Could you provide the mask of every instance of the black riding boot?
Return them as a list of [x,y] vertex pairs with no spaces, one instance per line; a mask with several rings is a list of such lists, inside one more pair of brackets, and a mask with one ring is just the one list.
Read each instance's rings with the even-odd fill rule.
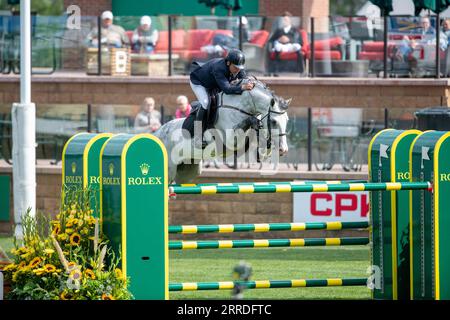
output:
[[194,131],[195,134],[197,134],[194,138],[194,144],[195,148],[200,148],[204,149],[206,147],[206,143],[203,139],[203,135],[206,129],[206,122],[207,110],[204,108],[200,106],[200,107],[196,114],[196,118],[195,121],[197,122],[201,122],[201,131],[200,136],[198,136],[198,132]]

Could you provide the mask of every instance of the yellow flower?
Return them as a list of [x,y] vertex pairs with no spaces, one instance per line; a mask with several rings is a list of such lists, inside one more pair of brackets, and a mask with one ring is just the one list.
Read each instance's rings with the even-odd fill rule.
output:
[[74,270],[79,269],[79,266],[74,262],[69,262],[68,265],[68,270],[70,271]]
[[74,270],[70,272],[69,277],[70,278],[74,280],[81,280],[82,276],[82,274],[80,270],[76,269],[74,269]]
[[67,228],[65,231],[67,235],[71,235],[69,234],[73,233],[74,230],[70,228]]
[[48,273],[52,273],[56,271],[56,267],[52,264],[46,264],[44,267],[45,271]]
[[3,271],[12,271],[16,269],[17,269],[18,266],[16,264],[12,263],[10,264],[9,264],[3,268]]
[[14,272],[12,279],[13,282],[16,282],[17,281],[17,277],[18,277],[20,272],[19,271],[15,271],[17,272]]
[[91,278],[89,279],[95,280],[96,278],[95,274],[94,273],[91,269],[86,269],[84,273],[86,277]]
[[68,235],[64,233],[65,234],[58,234],[58,238],[60,241],[64,241],[68,239]]
[[54,235],[58,235],[60,231],[60,225],[58,224],[56,225],[55,225],[52,231],[53,236]]
[[25,259],[29,257],[30,255],[30,253],[26,253],[19,256],[24,259]]
[[46,270],[43,268],[39,268],[34,270],[33,269],[33,273],[37,274],[35,275],[40,275],[44,274]]
[[121,280],[122,278],[123,280],[123,274],[121,270],[122,269],[116,268],[114,272],[115,272],[116,277]]
[[60,299],[63,300],[70,300],[74,297],[73,296],[70,292],[64,291],[60,294]]
[[16,250],[17,249],[12,249],[11,252],[12,254],[17,255],[22,255],[28,253],[29,250],[25,247],[21,247]]
[[18,266],[18,269],[24,268],[26,266],[26,262],[25,261],[21,261]]
[[81,234],[86,235],[90,232],[89,231],[87,228],[83,228],[80,232]]
[[70,244],[73,246],[78,246],[80,244],[81,240],[81,236],[77,233],[73,233],[70,237]]
[[45,249],[44,248],[44,252],[49,255],[53,254],[55,251],[52,249],[47,249],[49,248]]
[[113,296],[108,294],[102,294],[102,300],[115,300]]
[[40,264],[42,260],[41,258],[37,257],[35,257],[29,264],[28,266],[31,268],[33,268]]

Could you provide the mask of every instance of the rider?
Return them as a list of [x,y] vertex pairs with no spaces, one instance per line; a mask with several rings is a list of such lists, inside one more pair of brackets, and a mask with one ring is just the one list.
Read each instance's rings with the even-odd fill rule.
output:
[[244,68],[245,60],[245,55],[239,50],[231,49],[225,58],[218,58],[212,59],[202,65],[197,64],[197,68],[190,73],[190,85],[201,106],[196,115],[196,121],[201,121],[202,125],[202,131],[201,136],[194,136],[195,146],[200,147],[202,140],[204,130],[205,132],[207,111],[210,105],[209,91],[215,89],[219,89],[227,94],[240,94],[245,90],[251,90],[255,86],[252,82],[241,84],[231,84],[236,80],[243,79],[246,75]]

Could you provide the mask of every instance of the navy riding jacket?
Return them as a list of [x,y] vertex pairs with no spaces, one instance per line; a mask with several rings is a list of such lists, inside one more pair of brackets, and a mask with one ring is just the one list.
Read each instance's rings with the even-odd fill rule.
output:
[[214,89],[219,89],[227,94],[241,94],[243,90],[242,91],[241,85],[231,85],[230,82],[237,79],[243,79],[246,75],[244,70],[242,70],[235,76],[233,76],[228,67],[224,58],[214,58],[203,64],[198,66],[195,70],[191,72],[190,79],[193,84],[200,85],[204,87],[209,90]]

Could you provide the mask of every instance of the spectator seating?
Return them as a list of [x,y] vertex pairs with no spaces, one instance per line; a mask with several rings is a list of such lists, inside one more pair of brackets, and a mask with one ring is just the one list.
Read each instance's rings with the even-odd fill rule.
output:
[[[184,30],[178,29],[172,31],[172,53],[179,55],[180,59],[188,65],[193,60],[204,60],[208,59],[208,53],[201,50],[202,47],[212,44],[213,38],[218,34],[232,35],[232,31],[221,29],[216,30],[200,29]],[[261,60],[263,56],[262,51],[266,44],[269,36],[268,32],[264,30],[259,30],[252,33],[249,44],[244,43],[243,48],[246,53],[250,53],[247,60],[251,70],[253,64],[257,70],[257,65],[261,63],[253,59]],[[163,54],[167,54],[169,50],[169,36],[168,31],[159,31],[159,39],[155,48],[155,53]]]
[[[314,43],[314,52],[315,50],[314,56],[315,60],[343,60],[343,52],[344,40],[340,37],[332,37],[327,39],[315,40]],[[311,59],[311,46],[307,41],[307,54],[306,56],[308,60]],[[307,33],[303,31],[305,34]]]
[[251,33],[250,37],[249,42],[244,42],[242,46],[246,57],[246,69],[251,72],[255,72],[265,73],[265,68],[267,55],[266,54],[266,47],[269,37],[269,32],[265,30],[256,30]]
[[[212,44],[213,38],[218,34],[232,35],[232,31],[223,29],[212,30],[208,29],[193,29],[189,30],[179,29],[172,30],[172,53],[178,56],[181,62],[185,63],[187,71],[191,61],[196,60],[205,60],[209,58],[208,53],[200,48]],[[249,43],[243,43],[243,49],[247,58],[247,68],[252,71],[264,72],[267,57],[271,60],[275,60],[275,53],[269,51],[269,55],[267,55],[267,47],[270,34],[265,30],[256,30],[251,33]],[[343,56],[342,50],[344,41],[341,37],[334,37],[327,39],[315,40],[315,60],[342,60]],[[163,30],[159,32],[159,38],[154,51],[155,54],[168,54],[169,50],[169,35],[168,31]],[[309,42],[307,31],[300,29],[303,45],[301,51],[304,60],[311,59],[311,45]],[[280,60],[297,62],[297,53],[280,53]],[[132,44],[133,31],[129,29],[126,33]]]
[[[370,72],[378,74],[383,70],[384,50],[384,41],[364,41],[362,45],[361,50],[358,54],[358,60],[367,60],[370,62],[369,66]],[[395,61],[394,57],[395,53],[401,42],[404,36],[403,34],[389,34],[387,55],[388,59],[388,70],[392,76],[410,75],[411,71],[411,65],[410,61]],[[423,48],[419,47],[419,51],[415,56],[420,60],[424,60],[424,52]],[[419,35],[409,35],[411,39],[420,40],[421,36]]]
[[[316,40],[314,42],[314,56],[315,60],[342,60],[343,56],[343,50],[344,40],[340,37],[330,37],[332,38]],[[299,30],[303,43],[303,45],[301,49],[301,53],[305,62],[311,59],[311,45],[306,31],[302,29]],[[297,61],[297,53],[293,52],[282,52],[279,57],[281,61]],[[273,53],[269,45],[269,58],[272,62],[276,59],[276,55],[274,51]]]

